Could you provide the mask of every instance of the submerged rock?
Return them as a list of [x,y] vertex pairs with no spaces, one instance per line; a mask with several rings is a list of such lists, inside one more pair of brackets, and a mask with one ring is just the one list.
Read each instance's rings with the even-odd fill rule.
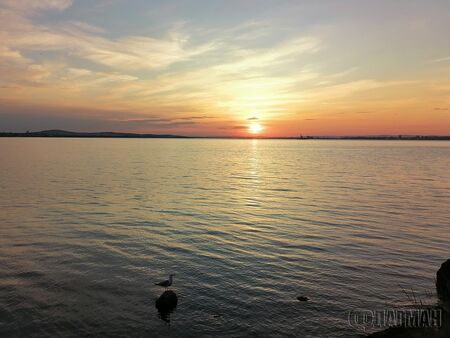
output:
[[305,296],[299,296],[298,295],[297,300],[304,302],[309,300],[309,298]]
[[445,302],[449,302],[450,300],[450,259],[447,260],[447,261],[443,263],[437,273],[436,280],[436,289],[439,299]]
[[177,296],[174,291],[168,290],[164,292],[163,292],[160,297],[156,300],[155,305],[157,309],[161,312],[169,312],[176,308],[178,300]]

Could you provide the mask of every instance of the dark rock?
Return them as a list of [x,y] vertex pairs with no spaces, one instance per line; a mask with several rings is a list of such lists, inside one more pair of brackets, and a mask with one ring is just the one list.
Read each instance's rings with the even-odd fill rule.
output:
[[160,297],[156,300],[155,305],[157,309],[161,312],[169,312],[176,308],[178,300],[177,296],[174,291],[168,290],[164,292],[163,292]]
[[436,284],[437,296],[438,294],[439,299],[445,302],[449,302],[450,300],[450,259],[447,260],[447,261],[443,263],[437,273]]
[[405,326],[397,327],[393,327],[386,329],[382,331],[373,333],[367,336],[369,338],[401,338],[405,337],[410,338],[450,338],[450,313],[446,311],[442,308],[434,308],[440,310],[442,315],[441,320],[441,326],[433,328],[434,327],[403,327]]
[[307,297],[303,296],[299,296],[298,295],[297,300],[302,301],[307,301],[310,299]]

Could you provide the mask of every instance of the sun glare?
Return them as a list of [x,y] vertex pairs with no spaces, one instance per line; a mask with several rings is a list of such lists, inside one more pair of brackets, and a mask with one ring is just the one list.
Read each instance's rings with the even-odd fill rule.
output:
[[257,134],[261,132],[263,128],[260,124],[256,123],[251,123],[253,124],[250,124],[248,128],[249,132],[253,134]]

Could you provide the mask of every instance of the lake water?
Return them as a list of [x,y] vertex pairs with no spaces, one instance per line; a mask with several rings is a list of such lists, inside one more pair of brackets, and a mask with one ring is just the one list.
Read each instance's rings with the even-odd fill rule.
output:
[[[419,294],[434,290],[434,277],[441,263],[450,257],[450,142],[416,141],[185,140],[175,139],[72,139],[2,138],[0,142],[0,337],[77,337],[89,335],[127,337],[290,337],[352,337],[362,333],[347,323],[348,311],[357,308],[383,308],[403,301],[401,288],[412,289]],[[167,278],[170,273],[176,273],[172,288],[179,296],[178,308],[170,315],[170,324],[160,318],[154,302],[163,290],[153,284]],[[296,296],[308,296],[310,301],[298,302]]]

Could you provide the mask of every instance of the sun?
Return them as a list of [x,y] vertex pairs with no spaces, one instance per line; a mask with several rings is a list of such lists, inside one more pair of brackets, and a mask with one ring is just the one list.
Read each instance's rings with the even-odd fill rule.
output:
[[253,134],[257,134],[260,133],[263,129],[263,128],[260,124],[256,123],[253,123],[248,126],[248,128],[249,132]]

